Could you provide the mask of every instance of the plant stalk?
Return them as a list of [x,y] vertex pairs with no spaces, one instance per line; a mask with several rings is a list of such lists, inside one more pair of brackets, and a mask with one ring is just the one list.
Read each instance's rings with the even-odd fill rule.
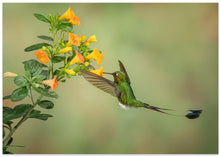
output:
[[41,100],[43,96],[41,94],[35,103],[33,97],[31,87],[30,88],[30,95],[33,106],[29,109],[19,122],[13,127],[15,128],[12,128],[7,136],[3,141],[3,147],[5,147],[10,139],[14,133],[19,127],[19,125],[20,127],[22,123],[27,120],[29,115],[36,106],[38,101],[39,101]]

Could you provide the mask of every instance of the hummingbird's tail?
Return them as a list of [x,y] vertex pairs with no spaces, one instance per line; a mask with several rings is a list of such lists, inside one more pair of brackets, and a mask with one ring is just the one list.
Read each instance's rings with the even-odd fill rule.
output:
[[161,110],[168,110],[173,111],[175,110],[162,108],[156,107],[145,103],[144,102],[142,107],[155,111],[160,112],[166,114],[170,114]]
[[202,112],[202,110],[188,110],[192,113],[189,113],[185,115],[180,115],[172,114],[162,111],[165,110],[170,111],[174,111],[176,110],[162,108],[156,107],[145,103],[144,102],[142,107],[155,111],[165,114],[166,114],[179,117],[183,117],[183,116],[188,118],[189,119],[194,119],[199,117]]

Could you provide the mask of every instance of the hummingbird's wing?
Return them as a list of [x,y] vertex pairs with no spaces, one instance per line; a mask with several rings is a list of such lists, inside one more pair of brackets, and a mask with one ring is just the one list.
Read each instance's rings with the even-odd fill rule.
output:
[[93,73],[87,71],[81,70],[80,71],[82,75],[85,79],[96,87],[102,90],[103,91],[108,93],[112,95],[113,96],[117,97],[117,91],[113,82],[107,79]]
[[130,84],[130,80],[126,70],[124,66],[120,60],[118,60],[120,68],[120,71],[124,73],[125,73],[127,82]]

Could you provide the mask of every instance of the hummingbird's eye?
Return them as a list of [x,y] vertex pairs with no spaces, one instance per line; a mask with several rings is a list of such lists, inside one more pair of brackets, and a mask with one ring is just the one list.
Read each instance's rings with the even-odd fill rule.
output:
[[115,76],[118,76],[118,73],[115,73]]

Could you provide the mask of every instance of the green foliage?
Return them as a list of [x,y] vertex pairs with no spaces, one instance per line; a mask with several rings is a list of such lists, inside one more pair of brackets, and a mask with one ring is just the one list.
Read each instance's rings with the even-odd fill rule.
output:
[[64,56],[54,56],[52,59],[53,63],[58,63],[63,61],[67,58]]
[[35,76],[40,74],[42,70],[42,64],[40,63],[36,60],[31,59],[31,60],[23,62],[24,63],[24,67],[25,71],[26,71],[32,75],[30,76]]
[[11,95],[7,95],[9,96],[5,96],[4,95],[3,100],[10,99]]
[[46,120],[50,117],[54,117],[52,115],[48,114],[41,114],[41,111],[37,110],[33,110],[28,117],[29,118],[33,118],[43,120],[45,121]]
[[46,43],[39,43],[32,45],[24,49],[25,52],[28,52],[40,49],[44,46],[52,46],[50,44]]
[[45,109],[52,109],[54,107],[54,103],[48,100],[43,100],[36,103],[41,107]]
[[33,81],[39,83],[43,80],[46,79],[47,76],[46,75],[42,75],[40,74],[38,75],[34,77],[33,76]]
[[51,91],[50,91],[47,89],[45,89],[41,87],[32,86],[35,91],[44,96],[55,98],[59,97],[58,96],[55,92]]
[[23,87],[29,85],[29,83],[25,77],[23,76],[18,76],[14,78],[14,83],[18,86]]
[[[80,69],[89,70],[88,65],[90,64],[85,65],[82,63],[87,62],[91,60],[81,59],[93,51],[88,47],[89,43],[83,45],[83,42],[79,42],[80,38],[77,34],[73,34],[73,25],[81,25],[76,21],[80,19],[77,19],[74,21],[73,12],[69,15],[72,20],[71,22],[66,19],[59,20],[59,14],[53,15],[49,15],[48,18],[41,14],[35,13],[34,15],[37,19],[41,21],[49,24],[50,35],[40,35],[36,37],[45,40],[45,42],[39,43],[34,44],[25,48],[24,51],[27,52],[35,51],[40,49],[44,51],[40,52],[37,51],[36,55],[38,60],[32,59],[23,62],[24,65],[25,75],[23,76],[20,75],[14,78],[14,82],[19,88],[15,89],[12,93],[13,94],[3,97],[3,100],[9,99],[13,102],[21,101],[28,96],[30,99],[31,104],[22,104],[18,105],[13,108],[3,107],[3,138],[4,136],[3,145],[3,153],[5,154],[12,153],[6,150],[11,144],[13,139],[12,136],[18,127],[29,118],[33,118],[46,121],[49,117],[53,116],[45,113],[41,113],[41,111],[35,109],[36,105],[44,109],[51,109],[54,107],[54,103],[49,100],[41,100],[43,97],[58,98],[58,96],[51,88],[57,87],[57,81],[64,82],[73,76],[71,75],[80,74]],[[69,63],[76,55],[75,49],[79,52],[80,61],[72,64]],[[5,129],[9,129],[9,134],[5,136]],[[13,119],[17,119],[19,118],[21,119],[17,122]],[[71,67],[72,65],[75,66],[75,70]],[[91,38],[90,41],[95,43],[96,39],[93,42]],[[35,94],[40,96],[36,97],[34,96]],[[63,49],[62,53],[59,51]]]
[[36,36],[39,38],[44,40],[53,41],[54,39],[52,37],[44,35],[40,35],[42,36]]
[[39,20],[47,23],[51,23],[50,22],[44,15],[40,14],[34,13],[34,16]]
[[6,146],[4,147],[3,148],[3,154],[14,154],[11,152],[7,151],[7,147],[10,146],[11,142],[12,144],[13,138],[14,137],[10,137],[9,141],[8,141]]
[[70,32],[73,28],[73,25],[72,24],[68,22],[62,21],[60,24],[56,25],[56,28],[59,30]]
[[8,121],[22,117],[32,106],[31,104],[22,104],[15,106],[13,109],[8,107],[3,107],[3,123],[7,123]]
[[28,89],[26,87],[23,87],[19,88],[13,91],[10,97],[11,101],[15,102],[18,101],[19,101],[25,98],[28,94]]

